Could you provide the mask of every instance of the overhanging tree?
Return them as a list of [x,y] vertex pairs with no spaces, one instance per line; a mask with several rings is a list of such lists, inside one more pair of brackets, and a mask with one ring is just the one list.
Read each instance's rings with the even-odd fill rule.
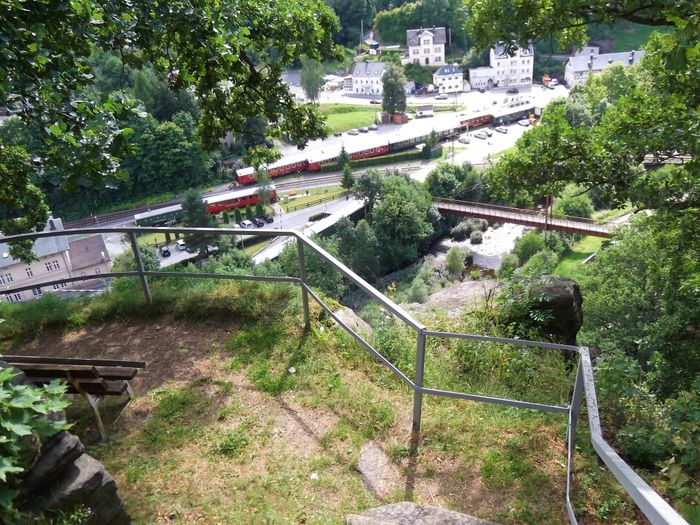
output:
[[[15,111],[27,123],[39,123],[48,153],[39,166],[16,166],[0,175],[25,179],[24,186],[50,172],[59,186],[68,190],[112,183],[125,177],[118,160],[128,152],[131,128],[123,123],[140,111],[133,102],[118,92],[99,102],[84,95],[93,82],[89,60],[94,47],[115,51],[130,68],[151,63],[173,91],[191,91],[196,97],[206,126],[199,128],[205,144],[213,148],[228,131],[241,129],[248,118],[259,114],[275,124],[268,127],[269,137],[283,135],[300,147],[310,139],[326,136],[322,116],[310,105],[298,106],[281,78],[282,69],[302,54],[319,59],[322,55],[339,57],[331,36],[339,27],[332,10],[321,0],[273,0],[263,3],[253,0],[194,0],[190,2],[135,2],[104,0],[26,2],[18,0],[0,2],[2,74],[0,78],[0,105]],[[16,221],[15,229],[42,228],[46,212],[16,218],[12,201],[4,201],[0,221]],[[268,148],[258,147],[249,152],[257,163],[272,160],[276,154]]]

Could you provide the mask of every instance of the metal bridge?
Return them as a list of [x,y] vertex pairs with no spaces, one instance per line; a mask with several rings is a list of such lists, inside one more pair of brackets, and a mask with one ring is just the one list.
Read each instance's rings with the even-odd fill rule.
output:
[[611,223],[576,217],[549,215],[542,211],[501,206],[465,201],[461,201],[435,198],[433,201],[441,213],[486,219],[490,221],[514,223],[546,230],[554,230],[564,232],[608,238],[612,236],[612,229],[615,225]]

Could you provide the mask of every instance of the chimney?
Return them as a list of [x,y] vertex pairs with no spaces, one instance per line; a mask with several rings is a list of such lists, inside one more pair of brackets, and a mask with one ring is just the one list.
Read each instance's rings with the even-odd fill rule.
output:
[[54,220],[51,216],[48,220],[49,230],[52,231],[56,230]]

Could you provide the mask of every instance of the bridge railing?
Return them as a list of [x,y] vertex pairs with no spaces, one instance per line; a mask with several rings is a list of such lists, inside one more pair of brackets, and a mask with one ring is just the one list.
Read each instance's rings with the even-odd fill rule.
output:
[[[575,435],[581,402],[586,402],[592,446],[650,522],[654,525],[688,525],[684,519],[626,464],[604,438],[599,418],[593,371],[588,348],[550,343],[430,330],[313,241],[296,231],[258,229],[256,235],[264,237],[288,237],[296,239],[299,276],[271,276],[151,271],[145,271],[136,236],[143,233],[165,233],[243,236],[250,234],[249,230],[239,229],[151,227],[115,227],[47,231],[0,238],[0,242],[61,236],[117,233],[127,236],[136,262],[137,271],[115,272],[100,274],[100,278],[119,277],[132,277],[140,280],[146,302],[150,304],[152,300],[149,279],[156,277],[174,277],[282,282],[300,286],[305,329],[311,326],[309,296],[352,337],[384,365],[413,391],[413,414],[411,438],[411,447],[414,455],[418,449],[422,416],[423,394],[482,402],[562,414],[567,416],[567,452],[566,507],[570,523],[577,524],[571,498]],[[549,405],[518,400],[428,388],[424,384],[424,372],[428,337],[471,340],[489,343],[541,348],[572,353],[579,357],[577,373],[570,402],[564,406]],[[314,253],[416,333],[415,374],[412,379],[338,316],[308,284],[305,268],[305,250]],[[94,275],[52,280],[4,289],[0,293],[9,294],[43,286],[95,279]]]
[[[487,209],[544,217],[545,212],[533,209],[509,207],[505,206],[481,203],[480,202],[464,201],[440,198],[434,198],[433,202],[440,203],[447,205],[459,205],[472,206]],[[609,226],[610,222],[586,218],[563,215],[549,214],[549,219],[556,219],[589,224],[594,225]]]

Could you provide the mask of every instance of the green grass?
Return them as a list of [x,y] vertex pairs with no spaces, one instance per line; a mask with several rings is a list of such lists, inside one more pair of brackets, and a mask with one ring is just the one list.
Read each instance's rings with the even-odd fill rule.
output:
[[573,245],[562,257],[554,270],[555,275],[571,277],[574,273],[576,268],[587,258],[594,253],[599,250],[605,238],[590,236],[585,236],[582,240]]
[[298,209],[305,204],[311,203],[320,199],[321,198],[328,198],[330,199],[341,196],[345,191],[341,186],[325,186],[324,187],[314,188],[307,190],[300,191],[287,202],[285,202],[285,194],[280,195],[280,205],[286,213],[293,209]]
[[[128,320],[156,319],[164,333],[181,318],[234,320],[238,325],[218,344],[208,340],[205,328],[197,337],[201,348],[184,375],[179,367],[161,378],[163,384],[132,402],[117,425],[110,425],[111,441],[91,450],[117,479],[119,490],[136,525],[161,521],[162,516],[175,523],[296,523],[321,524],[341,523],[342,515],[385,503],[370,495],[355,468],[363,445],[372,440],[388,452],[402,478],[387,502],[409,499],[425,502],[439,493],[441,505],[508,525],[564,523],[567,517],[563,506],[565,417],[447,398],[424,396],[421,453],[413,459],[407,456],[413,393],[312,303],[312,330],[301,331],[299,294],[289,292],[291,287],[175,279],[167,286],[163,280],[154,281],[154,308],[144,307],[137,281],[85,302],[69,302],[53,323],[58,326],[72,313],[79,312],[87,319],[97,319],[100,312]],[[425,378],[430,387],[561,403],[567,399],[572,378],[559,355],[552,351],[528,352],[483,344],[428,338]],[[635,522],[629,501],[621,497],[611,474],[601,469],[586,441],[583,423],[577,458],[577,486],[575,504],[581,520],[591,524]],[[379,314],[370,320],[374,331],[367,339],[411,378],[414,374],[415,332]],[[439,315],[429,320],[432,329],[500,335],[482,313],[457,319]],[[43,299],[28,305],[23,317],[29,320],[53,313],[57,305],[40,304]],[[16,327],[18,309],[1,309],[0,336],[8,323]],[[415,493],[405,493],[406,479],[415,479]]]
[[332,131],[338,131],[343,132],[353,128],[359,128],[368,126],[375,123],[376,113],[381,110],[381,105],[370,106],[364,105],[336,104],[321,104],[319,108],[321,112],[327,116],[327,124]]

